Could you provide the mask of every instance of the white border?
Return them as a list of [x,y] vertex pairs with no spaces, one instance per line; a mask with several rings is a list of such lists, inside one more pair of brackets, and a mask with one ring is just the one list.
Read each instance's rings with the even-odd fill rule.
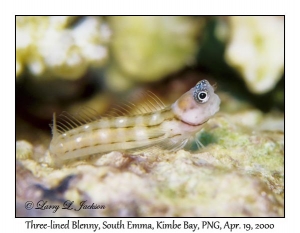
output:
[[[228,221],[236,223],[246,223],[265,222],[276,224],[276,229],[270,232],[295,232],[299,231],[297,224],[299,203],[299,193],[296,189],[299,185],[299,176],[297,171],[299,164],[299,150],[297,146],[299,142],[299,95],[299,59],[299,16],[297,1],[281,1],[271,0],[263,1],[259,0],[245,1],[236,0],[232,1],[213,0],[207,1],[196,0],[186,1],[168,1],[158,0],[146,1],[136,0],[127,1],[111,0],[107,1],[57,0],[48,1],[35,0],[1,1],[1,44],[1,92],[2,108],[1,121],[2,125],[1,142],[2,147],[1,178],[1,225],[5,232],[19,232],[24,230],[25,219],[14,219],[15,211],[15,198],[12,191],[15,187],[14,173],[15,167],[14,159],[15,137],[15,126],[14,117],[15,97],[14,92],[15,88],[14,39],[14,27],[15,14],[116,14],[195,14],[199,15],[224,14],[256,14],[282,14],[286,15],[286,121],[286,149],[285,153],[286,163],[286,219],[228,219]],[[153,222],[157,219],[142,219],[138,221]],[[98,219],[83,219],[87,222],[94,222]],[[202,221],[205,219],[190,219],[186,221]],[[112,222],[118,219],[107,219]],[[41,221],[47,221],[50,219],[42,219]],[[89,230],[79,232],[93,232]],[[226,219],[220,219],[223,223]],[[208,219],[215,221],[219,219]]]

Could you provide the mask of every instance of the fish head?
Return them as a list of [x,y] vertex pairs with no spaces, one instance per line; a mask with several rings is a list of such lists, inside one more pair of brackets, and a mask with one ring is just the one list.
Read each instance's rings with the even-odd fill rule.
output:
[[183,95],[172,105],[172,109],[177,118],[186,124],[193,125],[197,126],[202,124],[209,120],[211,117],[219,111],[219,107],[221,102],[219,97],[214,91],[214,87],[210,85],[210,83],[206,80],[200,80],[196,85]]

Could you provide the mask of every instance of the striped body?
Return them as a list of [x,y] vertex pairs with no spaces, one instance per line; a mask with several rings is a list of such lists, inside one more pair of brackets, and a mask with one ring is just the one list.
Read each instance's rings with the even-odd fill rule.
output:
[[[54,115],[53,132],[53,137],[49,149],[56,165],[60,165],[71,159],[80,158],[95,154],[101,154],[112,151],[121,151],[142,150],[154,146],[170,150],[175,149],[181,149],[185,144],[190,136],[193,135],[201,129],[202,125],[205,121],[196,124],[192,124],[181,119],[180,115],[185,114],[189,107],[188,103],[182,100],[178,104],[176,101],[172,106],[166,107],[160,107],[159,110],[131,116],[106,117],[74,127],[75,124],[67,124],[70,126],[66,129],[58,130]],[[180,113],[181,109],[185,112]]]

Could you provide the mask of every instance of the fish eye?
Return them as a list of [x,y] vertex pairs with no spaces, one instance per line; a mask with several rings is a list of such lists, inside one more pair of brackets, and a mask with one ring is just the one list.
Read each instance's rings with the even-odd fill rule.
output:
[[208,93],[205,91],[200,91],[197,95],[197,101],[201,103],[204,103],[208,101],[209,97]]

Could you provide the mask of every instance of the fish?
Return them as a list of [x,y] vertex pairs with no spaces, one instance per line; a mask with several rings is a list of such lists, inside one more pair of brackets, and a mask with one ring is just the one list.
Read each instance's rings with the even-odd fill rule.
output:
[[[99,118],[95,118],[91,111],[84,111],[80,112],[75,116],[66,113],[61,115],[59,120],[56,119],[56,113],[53,114],[52,137],[49,148],[50,156],[53,161],[54,166],[60,167],[64,164],[74,159],[82,159],[92,155],[99,155],[115,151],[119,151],[123,153],[128,153],[137,154],[157,151],[157,149],[161,149],[174,152],[184,148],[188,141],[194,138],[196,133],[199,132],[206,122],[218,112],[221,101],[219,97],[214,91],[214,87],[206,80],[201,80],[192,88],[184,94],[171,105],[167,106],[152,92],[148,92],[145,104],[139,107],[132,103],[128,103],[116,109],[117,116],[104,116]],[[196,139],[197,146],[202,144]]]

